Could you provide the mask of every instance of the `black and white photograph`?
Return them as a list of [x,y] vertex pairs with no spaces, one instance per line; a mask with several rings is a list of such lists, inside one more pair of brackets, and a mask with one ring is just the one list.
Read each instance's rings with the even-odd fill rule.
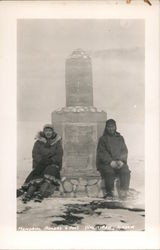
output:
[[141,231],[145,230],[144,175],[145,168],[144,159],[144,93],[145,25],[144,20],[124,19],[90,19],[56,20],[52,19],[44,20],[36,20],[18,19],[17,24],[17,86],[18,96],[17,107],[18,113],[17,117],[18,121],[17,192],[18,201],[17,206],[17,230],[79,230],[130,231],[137,230]]
[[0,249],[91,249],[159,249],[160,244],[159,237],[160,228],[159,221],[160,215],[159,192],[160,188],[159,173],[159,22],[160,17],[158,0],[145,1],[141,0],[110,0],[106,1],[0,1],[0,26],[1,36],[0,43],[1,123],[1,142],[0,173],[1,177],[0,188],[1,205],[0,212]]

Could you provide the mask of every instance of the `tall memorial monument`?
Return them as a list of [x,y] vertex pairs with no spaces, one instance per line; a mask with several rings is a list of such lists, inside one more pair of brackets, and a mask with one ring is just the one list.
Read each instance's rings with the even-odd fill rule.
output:
[[62,136],[63,142],[64,155],[63,160],[63,166],[62,175],[68,178],[77,179],[75,178],[90,179],[95,178],[100,175],[96,170],[96,151],[98,139],[102,135],[107,117],[107,114],[103,111],[98,111],[96,107],[93,106],[93,92],[92,69],[92,64],[90,56],[87,53],[80,49],[78,49],[73,51],[71,55],[66,59],[65,70],[66,101],[66,107],[64,107],[59,110],[52,112],[52,122],[54,126],[56,131]]

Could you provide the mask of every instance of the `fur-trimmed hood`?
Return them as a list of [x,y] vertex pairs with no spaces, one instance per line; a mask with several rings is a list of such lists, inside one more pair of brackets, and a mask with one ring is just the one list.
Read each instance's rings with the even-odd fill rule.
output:
[[54,137],[49,140],[47,140],[45,136],[43,131],[39,131],[36,136],[35,139],[35,140],[45,143],[50,143],[48,144],[53,145],[59,141],[62,140],[61,136],[59,136],[59,135],[55,133]]

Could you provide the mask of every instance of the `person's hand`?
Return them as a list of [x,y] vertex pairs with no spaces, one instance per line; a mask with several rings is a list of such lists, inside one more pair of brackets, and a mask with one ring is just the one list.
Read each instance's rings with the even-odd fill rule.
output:
[[118,166],[117,162],[116,161],[112,161],[110,164],[111,167],[113,168],[117,168]]
[[117,165],[119,166],[117,166],[119,170],[124,164],[120,159],[118,162],[117,160]]

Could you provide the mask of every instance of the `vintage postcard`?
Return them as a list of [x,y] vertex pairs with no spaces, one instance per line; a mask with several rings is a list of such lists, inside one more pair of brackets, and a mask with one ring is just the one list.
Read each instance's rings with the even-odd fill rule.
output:
[[160,231],[159,218],[159,77],[158,67],[159,63],[159,34],[160,2],[155,0],[151,1],[139,1],[48,1],[0,2],[0,26],[2,37],[0,44],[2,73],[1,77],[2,89],[1,107],[2,111],[2,136],[1,191],[3,188],[0,231],[3,236],[0,245],[1,249],[52,249],[124,249],[158,249],[160,245],[158,235]]

